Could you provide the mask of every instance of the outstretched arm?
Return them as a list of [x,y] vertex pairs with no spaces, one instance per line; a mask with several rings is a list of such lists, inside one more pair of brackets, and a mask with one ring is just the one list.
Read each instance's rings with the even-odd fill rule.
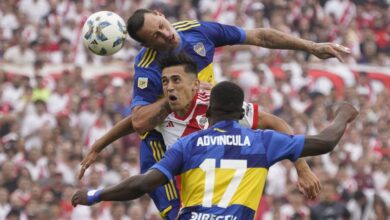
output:
[[343,103],[336,113],[336,116],[332,124],[327,127],[317,135],[310,136],[306,136],[304,145],[301,157],[308,156],[314,156],[324,154],[329,152],[333,150],[338,143],[344,133],[348,123],[352,121],[357,117],[358,113],[357,109],[352,106],[351,104],[347,103]]
[[124,180],[118,184],[101,190],[91,190],[89,191],[85,189],[77,191],[73,196],[71,201],[73,206],[82,205],[92,205],[101,201],[123,201],[132,200],[140,197],[146,193],[153,191],[154,189],[168,181],[165,175],[156,169],[152,169],[145,173],[146,174],[132,176]]
[[[321,185],[319,180],[315,174],[311,170],[306,161],[302,157],[294,162],[295,167],[297,171],[298,177],[298,187],[301,192],[310,199],[314,199],[317,196],[321,189]],[[285,133],[292,135],[293,131],[287,123],[282,119],[274,115],[262,111],[258,111],[258,128],[263,129],[270,129]]]
[[133,133],[134,131],[132,123],[132,116],[130,115],[123,119],[117,123],[103,136],[93,143],[92,147],[91,148],[86,157],[82,160],[81,165],[81,169],[79,173],[78,177],[80,180],[83,176],[85,172],[91,164],[95,162],[99,154],[104,148],[118,139],[129,134]]
[[344,62],[342,58],[343,55],[351,53],[350,49],[335,43],[317,43],[310,41],[294,37],[293,36],[274,29],[268,28],[258,28],[254,29],[249,29],[245,30],[246,34],[246,39],[244,43],[246,44],[259,46],[272,49],[285,49],[298,50],[305,51],[316,56],[321,59],[336,58],[341,62]]

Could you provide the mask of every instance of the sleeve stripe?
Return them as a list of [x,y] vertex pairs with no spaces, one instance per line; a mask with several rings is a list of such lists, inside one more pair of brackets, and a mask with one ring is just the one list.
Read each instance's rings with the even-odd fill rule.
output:
[[151,59],[142,67],[148,67],[155,59],[157,52],[158,51],[153,51]]
[[182,28],[189,25],[194,24],[199,24],[198,21],[194,20],[195,21],[190,21],[182,24],[176,25],[174,25],[174,28],[177,29]]
[[202,24],[197,23],[199,24],[194,24],[187,27],[177,29],[178,32],[188,30],[192,28],[200,26]]
[[151,48],[150,51],[148,55],[146,61],[141,64],[142,65],[140,66],[145,68],[147,63],[149,63],[151,59],[153,56],[153,51]]
[[154,141],[150,141],[150,145],[152,150],[153,156],[156,161],[159,161],[157,155],[156,150],[154,145]]
[[178,197],[177,193],[175,189],[176,189],[175,186],[175,185],[172,179],[171,178],[170,183],[172,186],[174,190],[173,189],[174,194],[174,198],[178,198]]
[[166,193],[167,197],[169,201],[173,199],[172,198],[171,192],[169,188],[169,183],[165,185],[164,186]]
[[144,54],[141,60],[138,64],[138,67],[142,66],[146,58],[148,57],[151,50],[151,49],[148,48]]
[[157,149],[159,150],[161,157],[160,155],[160,160],[161,160],[165,153],[163,149],[162,148],[161,142],[159,140],[158,145]]
[[198,21],[196,20],[183,20],[185,21],[181,21],[173,23],[172,25],[175,26],[181,25],[186,23],[191,22]]

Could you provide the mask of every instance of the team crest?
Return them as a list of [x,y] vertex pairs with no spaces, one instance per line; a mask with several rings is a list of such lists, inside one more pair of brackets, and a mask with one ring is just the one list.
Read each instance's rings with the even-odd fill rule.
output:
[[195,44],[193,48],[195,52],[199,55],[204,57],[205,55],[206,57],[206,50],[203,44],[204,43],[198,42],[199,43]]
[[139,77],[138,80],[137,84],[138,88],[143,89],[147,88],[148,84],[148,78],[144,77]]
[[208,126],[208,120],[206,116],[204,115],[198,115],[197,117],[196,115],[196,120],[199,126],[199,128],[204,129],[206,129]]

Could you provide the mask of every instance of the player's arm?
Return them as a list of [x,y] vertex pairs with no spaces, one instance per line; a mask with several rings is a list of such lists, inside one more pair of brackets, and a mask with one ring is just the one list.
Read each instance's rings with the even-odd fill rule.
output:
[[[313,199],[317,196],[321,189],[321,185],[319,180],[315,174],[311,170],[308,164],[303,158],[299,158],[293,163],[297,171],[298,177],[298,187],[301,192],[306,196],[311,199]],[[274,130],[288,134],[293,135],[293,131],[289,125],[282,119],[272,114],[258,110],[258,120],[257,124],[259,129],[270,129]]]
[[168,104],[168,100],[164,97],[151,104],[140,106],[134,107],[132,113],[132,121],[135,131],[141,135],[148,131],[152,130],[153,129],[158,125],[162,123],[167,116],[171,113],[171,110]]
[[142,135],[147,132],[154,129],[158,125],[168,116],[171,111],[168,104],[168,98],[160,97],[162,94],[161,73],[154,67],[140,67],[141,62],[135,64],[135,76],[133,88],[133,96],[131,105],[132,111],[132,122],[134,130],[139,134]]
[[357,109],[352,106],[352,105],[347,103],[343,103],[336,113],[336,116],[332,124],[327,127],[323,130],[317,135],[307,136],[305,137],[303,149],[300,157],[310,156],[314,156],[324,154],[329,152],[333,150],[338,143],[344,133],[348,123],[352,121],[357,117],[358,113]]
[[124,180],[118,184],[110,187],[105,188],[101,190],[89,190],[85,189],[77,191],[72,198],[72,206],[81,205],[92,205],[99,202],[104,201],[123,201],[132,200],[140,197],[143,195],[152,191],[159,186],[167,182],[168,180],[166,176],[163,173],[156,169],[151,169],[144,174],[132,176]]
[[91,148],[86,157],[82,160],[81,165],[81,169],[79,173],[78,177],[80,180],[83,176],[85,172],[91,164],[95,162],[100,152],[106,147],[110,144],[122,137],[130,134],[134,132],[133,126],[132,123],[132,117],[133,116],[129,115],[117,123],[106,133],[100,138],[94,142]]
[[246,37],[244,43],[245,44],[253,45],[273,49],[283,49],[300,50],[305,51],[316,56],[321,59],[326,59],[336,57],[340,62],[344,62],[342,58],[343,55],[351,53],[350,49],[340,45],[333,43],[317,43],[310,41],[298,38],[293,36],[274,29],[268,28],[258,28],[254,29],[245,29]]
[[79,204],[82,205],[91,205],[101,201],[122,201],[135,199],[145,194],[154,190],[154,189],[172,179],[174,175],[178,174],[184,160],[183,157],[181,141],[179,139],[166,153],[161,161],[156,164],[148,171],[144,174],[132,176],[113,186],[98,190],[79,190],[72,196],[72,205],[75,206]]

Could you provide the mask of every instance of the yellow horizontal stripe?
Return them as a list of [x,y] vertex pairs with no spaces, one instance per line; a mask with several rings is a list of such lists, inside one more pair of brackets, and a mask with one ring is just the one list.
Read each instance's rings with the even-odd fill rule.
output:
[[[254,210],[257,210],[259,202],[261,198],[268,171],[266,168],[248,168],[241,182],[228,205],[236,204],[245,206]],[[186,172],[181,175],[182,181],[182,191],[181,191],[183,207],[201,205],[204,197],[205,172],[199,168],[195,168]],[[215,181],[212,204],[217,206],[232,179],[234,175],[234,170],[230,169],[226,169],[216,168],[216,172]]]
[[149,49],[146,49],[146,51],[143,56],[141,60],[138,65],[138,67],[142,66],[142,65],[145,61],[149,55],[151,49],[147,48]]
[[187,27],[177,29],[177,31],[183,31],[188,30],[195,27],[200,26],[200,24],[193,24],[195,25],[191,25]]

